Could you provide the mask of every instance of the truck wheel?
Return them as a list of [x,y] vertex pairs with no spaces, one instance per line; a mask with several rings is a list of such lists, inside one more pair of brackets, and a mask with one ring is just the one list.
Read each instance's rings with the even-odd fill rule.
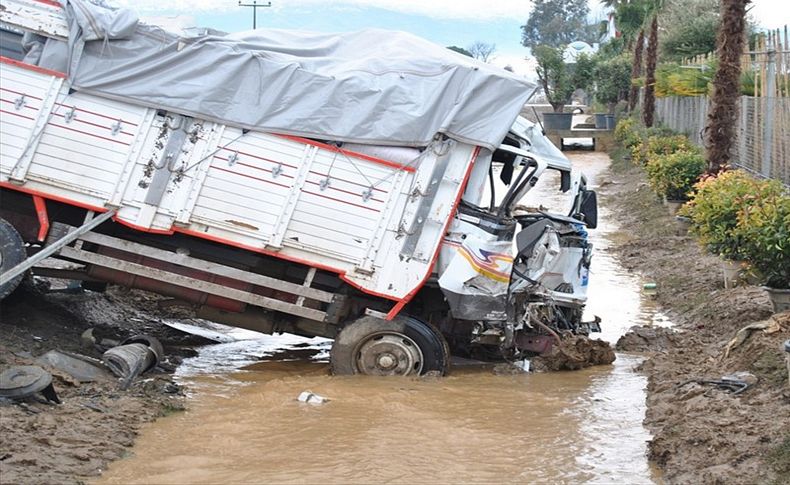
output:
[[448,372],[450,356],[447,343],[439,331],[432,326],[412,317],[398,317],[391,322],[371,316],[365,316],[345,326],[334,341],[330,355],[331,372],[336,375],[346,375],[359,374],[383,376],[388,375],[420,375],[432,372],[444,375]]
[[[13,268],[27,258],[24,242],[15,228],[8,222],[0,217],[0,274],[5,272]],[[14,291],[23,279],[26,274],[22,274],[0,286],[0,301]]]

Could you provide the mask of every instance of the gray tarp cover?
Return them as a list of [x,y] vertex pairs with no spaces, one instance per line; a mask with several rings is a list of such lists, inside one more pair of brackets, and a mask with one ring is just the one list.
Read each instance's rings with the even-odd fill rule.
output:
[[438,131],[455,139],[493,149],[500,143],[534,89],[534,85],[501,69],[474,60],[407,33],[371,29],[347,34],[328,34],[266,29],[221,36],[182,37],[137,22],[137,17],[128,10],[109,10],[82,0],[63,0],[70,28],[71,63],[70,74],[74,89],[250,129],[325,139],[375,144],[417,146],[426,145]]

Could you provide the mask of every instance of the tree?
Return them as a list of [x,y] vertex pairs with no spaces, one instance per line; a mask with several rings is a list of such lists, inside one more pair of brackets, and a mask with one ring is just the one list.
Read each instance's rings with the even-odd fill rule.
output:
[[[602,0],[603,5],[615,8],[615,17],[623,38],[630,39],[638,32],[637,42],[634,48],[634,55],[632,67],[632,78],[637,79],[641,69],[642,46],[644,39],[645,22],[650,21],[649,28],[645,72],[645,95],[642,115],[645,126],[652,127],[655,108],[655,75],[658,57],[658,15],[668,0]],[[634,109],[638,95],[638,88],[631,90],[629,97],[629,109]],[[630,40],[627,40],[625,45],[630,48]]]
[[473,57],[472,53],[465,49],[464,48],[453,45],[454,46],[447,46],[447,49],[451,50],[458,53],[469,57]]
[[610,113],[614,113],[614,107],[617,102],[627,97],[631,83],[631,62],[626,53],[617,57],[604,59],[598,62],[594,65],[592,76],[596,81],[595,97],[598,102],[606,104]]
[[534,47],[533,52],[538,64],[536,69],[539,81],[542,86],[548,102],[556,113],[561,113],[565,105],[569,100],[574,90],[574,86],[572,82],[570,70],[563,60],[563,48],[544,45]]
[[641,77],[642,67],[642,61],[644,46],[644,30],[640,30],[635,44],[631,71],[631,85],[628,97],[628,111],[631,112],[635,109],[638,102],[639,92],[639,87],[636,81]]
[[525,24],[521,26],[522,32],[522,45],[534,50],[538,46],[543,45],[554,47],[563,47],[576,40],[589,41],[595,41],[597,25],[587,25],[587,17],[589,10],[586,0],[535,0],[533,9]]
[[642,113],[643,117],[643,122],[647,128],[653,127],[655,107],[655,85],[656,79],[655,75],[656,71],[658,50],[658,16],[653,13],[651,23],[647,49],[644,104]]
[[474,58],[487,63],[492,60],[491,56],[496,50],[496,44],[490,44],[480,41],[476,41],[469,46],[468,45],[466,49]]
[[651,9],[651,0],[603,0],[601,3],[605,6],[614,9],[615,20],[622,44],[625,49],[630,49],[638,33],[643,32],[646,20]]
[[659,37],[661,56],[663,60],[673,60],[677,61],[700,54],[704,54],[715,51],[716,45],[716,37],[720,16],[719,0],[667,0],[665,8],[661,12],[659,21],[662,26]]
[[741,57],[744,47],[745,33],[747,28],[746,9],[751,0],[721,0],[721,20],[717,36],[717,48],[718,66],[713,78],[713,90],[711,98],[711,107],[708,115],[706,129],[706,148],[709,173],[717,173],[729,163],[735,135],[735,128],[737,120],[737,104],[740,94]]
[[588,95],[588,99],[584,102],[589,102],[589,98],[591,98],[593,93],[594,75],[598,60],[598,56],[592,56],[585,54],[581,54],[576,57],[575,63],[571,64],[567,66],[571,74],[571,83],[574,90],[581,89]]

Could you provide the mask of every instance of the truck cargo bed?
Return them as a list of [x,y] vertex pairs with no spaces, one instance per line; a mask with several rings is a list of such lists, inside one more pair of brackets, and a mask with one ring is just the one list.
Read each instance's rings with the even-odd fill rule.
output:
[[404,302],[429,276],[438,248],[479,149],[454,140],[438,140],[408,163],[384,160],[311,139],[251,131],[69,90],[65,75],[3,57],[0,84],[0,186],[99,211],[118,208],[115,221],[141,231],[162,234],[179,232],[332,271],[363,292]]

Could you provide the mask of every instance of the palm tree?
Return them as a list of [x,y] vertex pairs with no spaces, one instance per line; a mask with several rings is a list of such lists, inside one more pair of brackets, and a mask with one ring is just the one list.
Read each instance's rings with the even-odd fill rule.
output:
[[644,46],[644,31],[642,28],[639,32],[634,48],[631,77],[632,82],[628,96],[628,111],[631,112],[635,109],[638,101],[639,87],[635,82],[641,75],[642,65],[642,61]]
[[657,63],[658,49],[658,15],[655,11],[652,16],[648,41],[645,71],[645,92],[643,110],[642,112],[644,125],[649,128],[653,126],[655,107],[655,84],[656,80],[655,75]]
[[[634,42],[634,36],[637,35],[636,41],[634,45],[634,55],[632,67],[632,82],[640,77],[646,26],[645,22],[650,20],[646,65],[646,72],[645,95],[643,111],[643,121],[648,127],[652,126],[655,107],[654,89],[655,81],[655,72],[658,54],[658,13],[663,7],[667,0],[602,0],[601,4],[615,9],[615,16],[627,48]],[[629,111],[633,111],[637,104],[639,90],[638,86],[633,86],[629,93]]]
[[614,9],[615,19],[617,23],[617,27],[626,48],[630,49],[635,39],[637,34],[643,31],[645,19],[649,10],[649,5],[652,0],[602,0],[601,3],[606,7]]
[[706,127],[706,147],[709,173],[716,173],[724,169],[729,161],[735,137],[735,128],[737,121],[737,102],[740,96],[740,79],[741,69],[740,58],[744,50],[746,23],[746,8],[751,0],[721,0],[721,17],[717,38],[717,50],[718,66],[712,81],[713,89]]

